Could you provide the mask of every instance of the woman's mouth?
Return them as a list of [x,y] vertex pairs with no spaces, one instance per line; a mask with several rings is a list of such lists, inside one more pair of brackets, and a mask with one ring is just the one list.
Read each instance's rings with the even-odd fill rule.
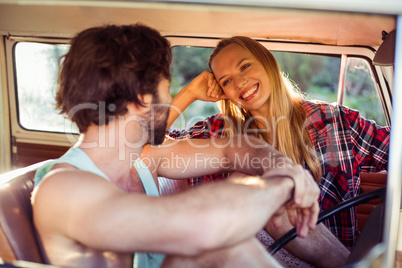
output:
[[246,100],[251,99],[253,95],[257,92],[258,88],[258,84],[255,85],[247,90],[243,93],[242,93],[240,97],[242,98],[240,99]]

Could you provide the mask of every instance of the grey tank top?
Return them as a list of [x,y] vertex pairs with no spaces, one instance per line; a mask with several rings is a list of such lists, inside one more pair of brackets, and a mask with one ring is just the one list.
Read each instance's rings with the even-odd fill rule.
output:
[[[81,170],[87,171],[98,175],[109,181],[110,180],[93,162],[86,153],[79,148],[75,147],[71,147],[64,155],[59,158],[46,163],[38,169],[35,175],[35,186],[39,184],[43,177],[51,170],[54,165],[61,163],[67,163]],[[139,175],[147,195],[154,196],[159,196],[159,192],[151,173],[147,167],[139,157],[133,164]],[[134,257],[133,266],[135,268],[157,268],[161,266],[165,256],[164,254],[148,253],[136,253]]]

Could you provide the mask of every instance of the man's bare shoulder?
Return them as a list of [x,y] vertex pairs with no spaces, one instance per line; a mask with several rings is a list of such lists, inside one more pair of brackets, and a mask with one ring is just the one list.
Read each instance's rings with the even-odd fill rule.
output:
[[118,194],[122,191],[105,179],[93,173],[76,169],[71,166],[66,166],[60,165],[56,168],[54,168],[45,175],[40,183],[36,186],[32,195],[32,201],[35,223],[37,227],[51,228],[58,232],[67,233],[66,226],[66,222],[85,214],[87,211],[112,195]]
[[88,171],[80,170],[68,164],[65,164],[57,164],[44,176],[39,184],[35,187],[34,192],[34,198],[40,192],[45,192],[49,191],[54,192],[62,192],[68,194],[74,193],[78,193],[84,191],[88,188],[98,187],[105,188],[116,188],[108,181],[104,178],[98,175]]
[[[87,235],[89,229],[95,225],[92,219],[91,213],[96,213],[97,209],[103,208],[103,204],[107,203],[108,197],[119,194],[121,191],[114,185],[102,177],[90,172],[79,170],[68,164],[56,164],[42,180],[40,184],[36,187],[32,197],[33,210],[35,226],[41,237],[41,242],[46,250],[49,261],[60,266],[76,264],[78,266],[96,266],[95,263],[104,262],[111,263],[111,266],[119,264],[122,267],[130,267],[125,263],[131,263],[130,254],[116,254],[111,252],[106,255],[102,252],[105,246],[101,244],[96,247],[98,250],[92,248],[87,245],[96,244],[94,238]],[[112,258],[108,259],[109,254]]]

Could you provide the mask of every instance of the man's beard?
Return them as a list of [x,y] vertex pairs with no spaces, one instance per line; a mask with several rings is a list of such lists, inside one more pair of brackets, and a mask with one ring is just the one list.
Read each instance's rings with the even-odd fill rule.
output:
[[144,116],[148,119],[147,121],[149,138],[145,144],[158,145],[162,144],[165,138],[166,129],[168,116],[169,116],[170,108],[170,104],[165,104],[153,103],[151,106],[151,111]]

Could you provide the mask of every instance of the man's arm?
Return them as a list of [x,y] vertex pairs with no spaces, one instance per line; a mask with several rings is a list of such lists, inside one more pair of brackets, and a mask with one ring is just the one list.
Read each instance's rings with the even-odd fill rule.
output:
[[154,163],[156,170],[151,170],[161,176],[177,179],[183,179],[226,171],[236,171],[252,175],[261,175],[270,170],[275,169],[282,169],[296,165],[287,157],[280,153],[266,142],[253,136],[239,135],[234,137],[211,139],[201,139],[169,140],[160,146],[155,147],[151,146],[146,146],[141,157],[145,163]]
[[[292,174],[296,166],[290,159],[277,151],[271,146],[261,139],[251,136],[236,136],[234,137],[204,140],[202,139],[193,139],[177,141],[171,141],[173,144],[164,144],[158,147],[149,147],[143,150],[142,160],[159,163],[156,167],[158,176],[178,179],[183,178],[187,178],[216,173],[224,171],[237,171],[251,175],[275,174],[282,177],[291,177],[300,175],[307,178],[312,176],[302,168],[298,169],[299,174]],[[292,224],[297,227],[298,235],[302,237],[306,236],[309,230],[308,226],[315,226],[316,214],[317,207],[312,207],[295,213],[295,206],[300,206],[303,201],[303,184],[301,184],[295,193],[293,205],[288,207],[287,211]],[[314,185],[309,186],[318,188],[315,183],[309,179],[306,182]]]
[[[235,177],[224,182],[201,186],[179,194],[160,198],[124,192],[109,182],[91,173],[72,169],[51,171],[36,189],[33,197],[34,219],[38,231],[43,234],[53,234],[71,239],[94,249],[122,252],[147,251],[163,252],[173,254],[195,255],[205,251],[235,244],[253,236],[260,230],[277,209],[290,199],[294,184],[291,178],[277,178],[263,179],[257,176],[239,179]],[[317,201],[318,191],[306,184],[306,206],[312,206]],[[301,177],[294,180],[305,181]]]

